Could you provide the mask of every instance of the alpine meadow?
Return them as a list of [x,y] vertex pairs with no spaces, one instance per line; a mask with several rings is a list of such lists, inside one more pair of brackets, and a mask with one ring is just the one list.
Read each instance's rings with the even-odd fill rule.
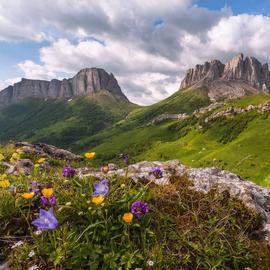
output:
[[0,270],[72,270],[148,270],[152,269],[185,270],[270,270],[270,73],[269,66],[270,22],[268,1],[254,2],[184,0],[156,1],[144,2],[140,0],[122,1],[49,0],[43,1],[0,1],[0,66],[0,170]]

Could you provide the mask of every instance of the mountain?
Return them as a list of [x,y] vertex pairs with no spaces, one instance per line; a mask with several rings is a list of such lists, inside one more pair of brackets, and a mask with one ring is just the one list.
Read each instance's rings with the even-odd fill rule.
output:
[[98,68],[86,68],[79,71],[73,78],[60,80],[54,79],[50,81],[40,80],[35,80],[23,79],[19,82],[0,91],[0,106],[4,106],[18,102],[27,98],[55,99],[68,98],[80,96],[93,96],[103,90],[107,91],[117,99],[123,101],[128,101],[127,97],[123,94],[119,85],[113,74],[108,74],[105,70]]
[[20,82],[7,88],[0,92],[0,134],[0,143],[5,143],[12,139],[27,140],[34,142],[44,142],[56,144],[56,145],[75,150],[81,147],[80,140],[93,135],[124,118],[134,109],[139,107],[128,100],[121,90],[115,77],[102,69],[92,68],[88,68],[80,71],[71,79],[61,81],[55,80],[50,81],[30,80],[24,79]]
[[270,71],[269,73],[268,63],[262,64],[255,58],[249,56],[245,58],[241,52],[232,59],[225,64],[224,64],[218,60],[213,60],[209,62],[206,62],[202,65],[197,65],[193,68],[188,70],[185,77],[181,83],[180,89],[189,88],[196,88],[204,86],[208,88],[208,94],[211,100],[218,100],[226,98],[233,98],[243,96],[250,94],[255,94],[263,92],[268,93],[270,92]]

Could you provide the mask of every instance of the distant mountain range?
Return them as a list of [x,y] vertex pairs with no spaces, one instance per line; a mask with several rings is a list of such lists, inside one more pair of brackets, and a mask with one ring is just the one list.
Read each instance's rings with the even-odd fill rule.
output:
[[15,103],[27,98],[57,99],[81,96],[93,96],[102,90],[108,91],[110,93],[117,99],[124,101],[128,101],[127,97],[123,94],[119,85],[113,74],[108,74],[105,70],[98,68],[86,68],[79,71],[73,78],[60,80],[54,79],[50,81],[23,79],[19,82],[0,91],[0,106],[3,106]]

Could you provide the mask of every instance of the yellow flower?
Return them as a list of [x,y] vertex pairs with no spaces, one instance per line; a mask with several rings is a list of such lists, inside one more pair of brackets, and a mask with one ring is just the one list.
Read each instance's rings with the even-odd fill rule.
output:
[[19,154],[15,152],[15,153],[12,154],[12,159],[15,160],[19,159],[20,157],[20,155]]
[[109,168],[107,165],[102,167],[102,172],[106,174],[107,172],[108,174]]
[[34,197],[35,193],[36,192],[25,192],[27,193],[23,193],[22,196],[22,197],[26,199],[30,199]]
[[7,180],[1,180],[0,183],[0,187],[3,188],[8,188],[10,186],[10,182]]
[[92,197],[92,202],[97,205],[99,205],[104,201],[104,197],[100,195],[98,196],[96,196]]
[[133,219],[133,214],[129,212],[130,213],[125,213],[122,218],[124,222],[129,223],[131,223]]
[[34,165],[35,168],[39,168],[40,164],[37,163],[35,164]]
[[1,161],[5,159],[4,155],[0,153],[0,161]]
[[37,163],[41,164],[47,159],[45,158],[40,158],[37,162]]
[[86,154],[85,152],[85,157],[89,159],[93,158],[94,157],[96,153],[94,152],[87,152]]
[[43,193],[41,194],[47,198],[50,198],[53,194],[54,190],[53,192],[53,188],[43,188],[41,192]]

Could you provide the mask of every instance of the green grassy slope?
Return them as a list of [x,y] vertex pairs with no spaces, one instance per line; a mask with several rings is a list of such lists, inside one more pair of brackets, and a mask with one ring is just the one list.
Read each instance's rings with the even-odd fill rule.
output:
[[22,102],[5,108],[0,111],[0,135],[1,143],[6,142],[11,139],[16,140],[26,140],[34,142],[44,142],[54,144],[59,146],[76,150],[76,143],[79,139],[93,135],[123,118],[133,109],[138,107],[132,103],[120,102],[107,93],[102,92],[93,98],[87,97],[82,97],[71,100],[51,100],[27,99]]
[[[125,129],[125,123],[119,124],[94,136],[87,141],[98,154],[97,161],[105,160],[110,161],[116,161],[120,152],[128,152],[134,161],[145,160],[155,160],[180,159],[186,164],[194,167],[199,166],[215,166],[235,172],[246,178],[250,179],[262,185],[270,186],[270,121],[269,112],[262,114],[252,111],[227,118],[220,118],[210,124],[204,126],[203,131],[198,128],[202,119],[191,118],[180,122],[170,120],[156,125],[145,125],[137,126],[131,129]],[[260,104],[266,101],[270,101],[270,97],[265,95],[247,97],[228,102],[224,107],[245,107],[251,104]]]
[[128,116],[111,127],[100,132],[94,136],[82,138],[77,144],[78,150],[83,151],[95,147],[100,153],[97,161],[102,162],[100,161],[116,160],[119,154],[127,151],[135,156],[139,152],[144,151],[150,148],[150,146],[160,139],[168,140],[176,138],[174,134],[168,134],[167,129],[162,127],[153,127],[148,123],[155,117],[163,113],[190,113],[199,108],[206,106],[210,103],[206,89],[198,89],[193,91],[184,90],[176,93],[170,97],[160,102],[153,105],[136,109],[131,112]]

